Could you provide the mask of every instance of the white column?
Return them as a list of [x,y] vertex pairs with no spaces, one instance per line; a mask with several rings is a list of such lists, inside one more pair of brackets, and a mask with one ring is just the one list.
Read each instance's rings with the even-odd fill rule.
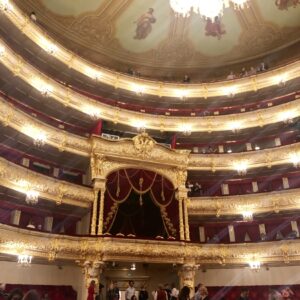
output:
[[10,219],[10,223],[13,225],[19,226],[20,221],[21,211],[19,210],[13,210],[11,213]]
[[280,138],[276,137],[278,138],[275,138],[274,142],[275,140],[275,146],[281,146],[281,142]]
[[199,232],[200,242],[205,242],[206,241],[205,232],[204,226],[199,226]]
[[218,152],[220,153],[224,153],[224,145],[218,145]]
[[291,221],[292,232],[293,231],[295,231],[297,233],[297,237],[299,237],[299,231],[297,221]]
[[235,236],[234,226],[232,225],[228,225],[229,236],[230,242],[234,242],[236,241]]
[[229,195],[229,189],[228,184],[222,184],[221,187],[222,195]]
[[283,177],[282,180],[283,184],[283,188],[285,189],[289,189],[289,182],[287,177]]
[[253,181],[252,184],[252,189],[254,193],[258,192],[258,183],[255,181]]
[[49,216],[47,217],[45,217],[44,222],[44,230],[50,232],[52,232],[53,222],[53,217]]
[[252,151],[253,149],[252,148],[252,144],[250,143],[246,143],[246,150],[248,151]]

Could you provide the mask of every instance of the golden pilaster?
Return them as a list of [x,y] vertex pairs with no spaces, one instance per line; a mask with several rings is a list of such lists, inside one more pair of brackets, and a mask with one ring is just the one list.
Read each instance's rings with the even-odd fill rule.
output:
[[193,263],[188,263],[190,264],[186,264],[182,265],[182,266],[178,273],[179,277],[180,284],[180,288],[182,288],[184,286],[188,286],[191,290],[190,296],[192,297],[194,295],[195,281],[195,275],[196,271],[198,268],[198,266]]
[[94,190],[94,194],[93,209],[92,214],[91,231],[91,235],[96,235],[96,228],[97,216],[98,202],[98,198],[99,190],[97,189]]
[[99,211],[98,228],[98,235],[102,235],[103,233],[103,226],[104,210],[104,202],[105,188],[102,188],[100,191],[100,204]]
[[183,201],[184,209],[184,213],[185,229],[185,240],[190,241],[190,235],[189,226],[188,209],[187,210],[188,202],[188,198],[185,198]]
[[183,212],[182,204],[183,200],[182,202],[183,199],[179,197],[178,201],[179,207],[179,218],[180,224],[179,222],[180,226],[179,230],[180,232],[180,240],[184,240],[185,236],[184,238],[184,229]]

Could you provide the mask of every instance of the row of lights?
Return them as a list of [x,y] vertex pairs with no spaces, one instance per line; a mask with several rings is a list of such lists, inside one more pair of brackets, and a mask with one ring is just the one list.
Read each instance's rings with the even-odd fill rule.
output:
[[[50,97],[54,91],[54,87],[43,80],[39,78],[33,78],[31,84],[45,97]],[[293,122],[293,119],[298,116],[297,110],[296,109],[292,110],[287,110],[283,111],[278,114],[278,120],[288,124]],[[101,116],[101,111],[96,107],[92,105],[83,105],[82,109],[85,113],[89,115],[94,119],[99,119]],[[237,133],[243,126],[243,121],[231,121],[227,123],[227,129]],[[182,130],[179,128],[179,131],[183,132],[185,135],[189,135],[193,130],[193,126],[190,124],[184,124],[180,126]],[[136,85],[132,85],[132,90],[139,95],[142,95],[145,91],[145,86],[134,84]],[[90,76],[97,80],[101,77],[100,73],[93,69],[89,68],[87,72]],[[185,100],[188,96],[188,91],[184,90],[177,90],[176,92],[178,97]],[[236,92],[236,88],[229,87],[225,89],[227,94],[232,95]],[[50,44],[45,42],[47,45],[48,52],[55,52],[55,47]],[[3,57],[5,54],[5,47],[0,45],[0,57]],[[288,77],[283,75],[281,76],[277,76],[277,81],[283,82]],[[138,125],[134,127],[140,128]],[[144,122],[145,126],[146,129],[146,122]]]

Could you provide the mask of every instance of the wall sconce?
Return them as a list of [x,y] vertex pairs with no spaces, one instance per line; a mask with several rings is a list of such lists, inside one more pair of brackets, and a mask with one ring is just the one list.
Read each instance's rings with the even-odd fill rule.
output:
[[239,175],[243,176],[247,174],[248,164],[246,161],[238,161],[240,162],[235,162],[234,164],[234,168],[237,172],[238,174]]
[[246,223],[247,222],[253,221],[253,212],[251,211],[244,211],[242,212],[243,218],[243,219]]

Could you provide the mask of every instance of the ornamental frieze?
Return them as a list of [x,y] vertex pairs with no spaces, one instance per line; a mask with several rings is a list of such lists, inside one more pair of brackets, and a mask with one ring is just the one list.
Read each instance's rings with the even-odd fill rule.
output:
[[254,258],[259,259],[262,263],[275,262],[283,263],[296,262],[300,262],[300,242],[297,240],[255,243],[231,244],[196,244],[180,242],[152,241],[110,238],[96,237],[98,238],[75,237],[51,234],[39,232],[34,232],[24,229],[20,229],[0,224],[0,253],[15,255],[25,252],[33,256],[51,260],[60,259],[66,259],[74,261],[88,260],[93,261],[99,260],[108,261],[128,260],[138,262],[143,262],[146,260],[150,262],[170,262],[180,264],[193,261],[196,264],[210,264],[223,265],[246,264]]
[[91,202],[93,201],[93,189],[59,180],[37,173],[8,161],[3,158],[0,158],[0,184],[9,188],[16,190],[25,194],[29,190],[33,190],[39,192],[40,196],[51,201],[54,201],[58,204],[65,203],[85,207],[89,207]]
[[290,190],[286,190],[273,192],[263,193],[248,194],[236,196],[214,197],[209,197],[191,198],[189,202],[188,209],[189,215],[214,215],[218,216],[225,215],[242,215],[242,211],[252,211],[254,214],[273,211],[277,213],[281,211],[300,209],[300,189],[294,189]]

